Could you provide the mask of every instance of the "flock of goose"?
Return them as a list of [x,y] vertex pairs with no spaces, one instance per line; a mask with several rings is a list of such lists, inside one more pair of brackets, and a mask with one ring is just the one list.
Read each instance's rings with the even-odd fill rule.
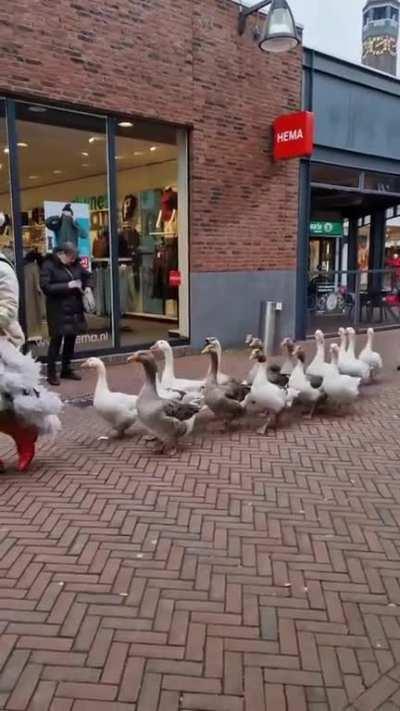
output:
[[[283,364],[269,363],[261,340],[250,335],[245,340],[250,352],[251,368],[246,379],[241,382],[222,371],[222,348],[217,338],[207,338],[202,353],[208,355],[210,362],[207,376],[201,380],[179,378],[175,376],[173,351],[168,342],[159,340],[149,350],[136,352],[128,360],[142,365],[144,372],[144,384],[138,396],[109,391],[105,364],[98,358],[90,358],[81,366],[97,370],[97,379],[92,406],[120,437],[135,423],[139,423],[147,432],[146,439],[156,442],[155,453],[175,452],[180,442],[191,433],[199,413],[207,409],[221,422],[224,429],[232,428],[245,414],[264,417],[262,426],[256,432],[266,434],[269,428],[280,426],[283,412],[297,403],[309,407],[308,416],[312,417],[320,403],[329,402],[344,413],[357,397],[361,384],[370,382],[383,367],[381,355],[373,349],[374,329],[368,329],[365,345],[357,357],[355,351],[355,332],[353,328],[339,329],[340,345],[330,345],[330,362],[326,362],[324,335],[320,330],[315,332],[316,353],[313,359],[306,369],[304,350],[287,337],[281,344],[284,360]],[[159,375],[156,359],[160,354],[165,362]]]

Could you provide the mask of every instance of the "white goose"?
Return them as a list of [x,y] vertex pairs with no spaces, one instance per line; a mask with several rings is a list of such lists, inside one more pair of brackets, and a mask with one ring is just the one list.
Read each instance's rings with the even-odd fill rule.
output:
[[82,364],[81,368],[91,368],[96,370],[97,376],[97,380],[94,393],[93,402],[94,409],[105,421],[109,423],[116,432],[118,436],[122,437],[126,431],[136,422],[137,416],[137,396],[123,393],[110,391],[107,380],[106,368],[103,362],[99,358],[91,357]]
[[314,414],[315,410],[319,402],[326,399],[326,394],[319,388],[313,387],[309,380],[306,376],[304,371],[305,355],[304,350],[298,346],[293,352],[293,356],[296,360],[296,364],[289,378],[288,387],[299,393],[297,399],[302,403],[311,405],[311,410],[309,414],[310,419]]
[[[354,349],[355,337],[355,333],[354,329],[350,328],[346,330],[343,328],[339,328],[340,344],[338,355],[338,365],[340,373],[357,378],[360,378],[365,382],[369,381],[370,369],[368,365],[362,361],[356,358]],[[347,350],[347,334],[349,337],[349,344]]]
[[282,414],[285,409],[291,407],[299,392],[290,388],[286,391],[268,380],[267,373],[267,359],[262,349],[255,349],[252,353],[250,357],[258,362],[258,369],[256,374],[250,391],[243,401],[243,407],[250,413],[262,413],[269,412],[270,414],[265,424],[257,432],[265,435],[272,422],[275,429],[278,425]]
[[[161,376],[160,383],[163,390],[174,390],[183,393],[189,393],[199,396],[201,390],[204,386],[206,380],[199,380],[179,378],[175,377],[174,360],[173,352],[169,343],[164,340],[159,340],[149,349],[153,352],[161,352],[164,357],[164,368]],[[163,392],[161,396],[165,396]]]
[[330,345],[331,361],[331,368],[327,370],[323,378],[322,389],[330,400],[340,406],[345,405],[349,405],[359,396],[359,387],[361,382],[361,378],[340,373],[338,365],[339,361],[339,348],[337,344]]
[[316,330],[314,335],[316,346],[316,352],[314,358],[306,370],[306,374],[312,385],[319,387],[322,383],[323,377],[330,368],[330,364],[325,361],[325,346],[324,335],[321,330]]
[[383,367],[383,361],[381,356],[378,352],[373,350],[374,328],[368,328],[367,333],[367,338],[366,343],[364,347],[361,351],[359,355],[359,360],[366,363],[370,367],[371,371],[371,378],[375,376]]

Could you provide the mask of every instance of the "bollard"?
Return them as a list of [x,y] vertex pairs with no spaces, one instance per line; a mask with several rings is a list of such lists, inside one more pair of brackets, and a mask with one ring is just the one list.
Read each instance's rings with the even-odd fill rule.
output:
[[282,310],[282,302],[263,301],[260,305],[260,325],[259,332],[264,344],[264,350],[267,355],[273,355],[275,346],[276,332],[277,312]]

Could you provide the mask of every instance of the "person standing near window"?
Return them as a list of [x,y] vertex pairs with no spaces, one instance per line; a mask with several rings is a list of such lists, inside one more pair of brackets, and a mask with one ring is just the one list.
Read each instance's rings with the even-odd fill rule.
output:
[[41,269],[40,286],[46,298],[46,310],[50,341],[47,360],[47,378],[50,385],[55,386],[61,385],[57,373],[57,362],[63,344],[62,357],[61,378],[73,380],[81,380],[81,376],[72,370],[71,363],[74,353],[75,343],[77,335],[87,330],[87,326],[83,303],[83,294],[90,282],[90,274],[80,263],[76,246],[72,243],[67,242],[54,251],[44,262]]

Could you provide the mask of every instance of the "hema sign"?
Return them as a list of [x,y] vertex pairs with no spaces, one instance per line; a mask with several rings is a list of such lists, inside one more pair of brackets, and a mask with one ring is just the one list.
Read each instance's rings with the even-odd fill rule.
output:
[[273,141],[273,152],[275,160],[282,160],[310,156],[312,155],[314,144],[314,114],[311,112],[296,112],[278,117],[273,124],[274,143]]

